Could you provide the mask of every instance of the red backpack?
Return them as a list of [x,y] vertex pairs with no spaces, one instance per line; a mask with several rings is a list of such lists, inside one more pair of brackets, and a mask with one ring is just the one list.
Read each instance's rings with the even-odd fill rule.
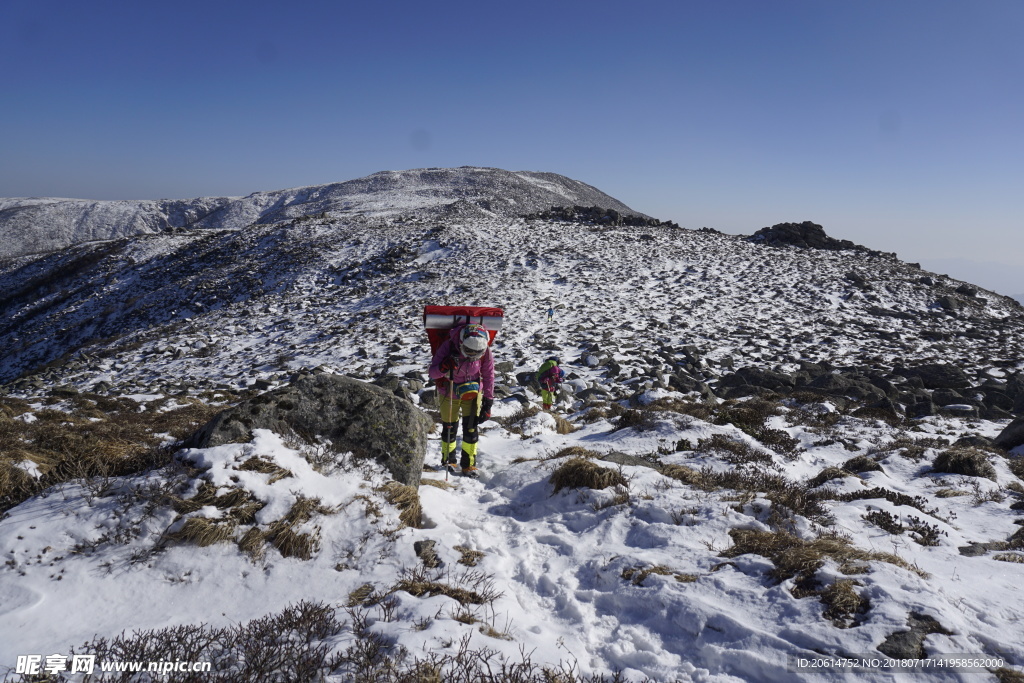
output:
[[449,336],[449,332],[452,328],[471,323],[483,325],[488,331],[490,344],[492,344],[497,333],[501,328],[503,320],[503,310],[499,308],[474,306],[439,306],[429,305],[424,307],[423,318],[431,348],[431,355],[435,354],[437,350]]

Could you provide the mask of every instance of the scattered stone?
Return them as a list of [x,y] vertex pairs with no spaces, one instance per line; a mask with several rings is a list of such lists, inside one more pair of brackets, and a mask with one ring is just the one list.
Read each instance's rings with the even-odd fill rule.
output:
[[444,562],[438,557],[436,550],[436,541],[427,539],[414,542],[414,549],[415,553],[420,559],[425,567],[430,568],[439,568],[444,566]]
[[895,659],[923,659],[925,655],[923,644],[926,637],[931,634],[937,634],[952,635],[952,632],[945,628],[936,620],[932,617],[912,612],[908,616],[908,625],[910,630],[892,633],[876,648],[884,654]]

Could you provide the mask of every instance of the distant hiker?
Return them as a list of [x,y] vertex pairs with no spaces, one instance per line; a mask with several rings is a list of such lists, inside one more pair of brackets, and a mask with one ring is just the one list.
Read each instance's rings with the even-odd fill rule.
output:
[[547,318],[550,323],[553,319],[554,313],[554,309],[550,306],[547,311]]
[[541,394],[544,410],[550,410],[555,399],[555,395],[559,387],[563,382],[565,377],[565,373],[559,366],[559,358],[555,357],[549,357],[540,367],[537,373],[537,379],[541,387]]
[[442,423],[441,446],[442,465],[454,473],[456,440],[459,417],[462,416],[463,434],[460,464],[463,473],[472,476],[477,471],[476,460],[479,436],[478,429],[479,423],[490,419],[494,392],[494,360],[489,345],[490,338],[487,328],[478,324],[466,324],[452,329],[447,340],[440,345],[433,357],[429,370],[429,376],[436,381]]

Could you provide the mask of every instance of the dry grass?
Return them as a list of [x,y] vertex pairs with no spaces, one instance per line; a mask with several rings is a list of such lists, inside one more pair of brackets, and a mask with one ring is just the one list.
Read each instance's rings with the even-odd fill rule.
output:
[[672,576],[677,582],[684,583],[690,583],[695,582],[700,578],[696,575],[676,572],[663,565],[657,565],[646,567],[628,567],[623,569],[621,576],[624,580],[630,581],[633,585],[642,586],[645,580],[653,574],[663,576]]
[[605,489],[614,486],[620,486],[628,488],[629,482],[619,471],[599,466],[587,459],[579,457],[573,457],[555,470],[550,477],[550,481],[554,486],[554,494],[565,488],[579,489],[586,488],[597,490]]
[[564,435],[572,433],[576,431],[577,427],[560,415],[554,414],[551,416],[554,418],[556,425],[556,432],[561,435]]
[[919,461],[924,458],[928,449],[937,449],[949,446],[950,441],[942,437],[927,437],[916,439],[905,434],[882,446],[869,452],[868,455],[873,455],[894,452],[898,452],[901,456],[915,461]]
[[809,480],[807,484],[809,488],[815,488],[827,482],[837,479],[856,475],[842,468],[836,467],[827,467]]
[[379,491],[389,503],[395,506],[400,511],[399,518],[404,527],[419,528],[422,522],[422,509],[417,488],[392,481],[381,487]]
[[978,449],[970,447],[952,448],[941,452],[934,460],[932,464],[934,471],[976,477],[982,477],[996,481],[996,474],[994,468],[988,459],[988,454]]
[[1010,470],[1019,480],[1024,480],[1024,457],[1018,456],[1018,457],[1007,458],[1007,463]]
[[258,526],[253,526],[246,532],[238,542],[239,549],[248,555],[255,562],[260,560],[264,555],[266,540],[265,534],[260,530]]
[[256,455],[247,459],[236,468],[242,471],[252,471],[270,475],[268,483],[272,484],[282,479],[292,477],[293,473],[286,469],[279,466],[268,457],[260,455]]
[[166,540],[192,544],[204,547],[232,538],[237,525],[231,520],[214,520],[198,517],[186,519],[180,530],[165,535]]
[[685,415],[706,421],[710,421],[714,413],[713,409],[705,403],[696,402],[665,397],[657,399],[646,406],[646,409],[652,411],[673,412]]
[[195,495],[187,499],[182,499],[174,496],[168,497],[175,511],[181,514],[188,514],[206,506],[212,505],[222,510],[226,510],[228,515],[239,524],[255,524],[255,514],[264,507],[265,503],[257,500],[249,491],[239,488],[228,488],[225,493],[218,495],[219,488],[209,482],[203,482]]
[[421,478],[421,485],[426,485],[441,489],[442,490],[450,490],[458,487],[450,483],[443,480],[430,478]]
[[653,430],[657,426],[656,415],[653,411],[645,410],[626,409],[617,418],[612,429],[613,432],[628,429],[633,429],[640,432]]
[[770,454],[753,448],[745,442],[733,439],[721,434],[715,434],[708,439],[701,439],[694,449],[699,452],[713,454],[732,465],[740,465],[748,463],[757,463],[770,465],[775,462]]
[[938,498],[947,498],[972,495],[970,492],[946,487],[946,488],[939,489],[933,494]]
[[832,621],[838,628],[849,628],[857,625],[870,608],[870,603],[869,599],[860,595],[853,587],[863,585],[859,581],[847,579],[841,579],[827,586],[819,592],[820,600],[826,607],[823,615]]
[[522,406],[509,416],[491,418],[503,426],[508,431],[513,433],[522,434],[524,423],[541,412],[540,408],[532,405],[527,406]]
[[[167,399],[141,404],[123,397],[114,398],[91,394],[71,394],[71,398],[51,397],[52,405],[66,405],[66,411],[46,408],[32,412],[27,402],[5,397],[0,399],[0,480],[0,512],[53,485],[75,479],[123,476],[166,464],[170,458],[170,449],[159,447],[166,434],[177,440],[185,439],[221,409],[190,399],[186,406],[160,411]],[[42,476],[38,480],[26,479],[14,465],[26,460],[36,464]],[[30,412],[35,420],[12,419]]]
[[477,605],[491,604],[503,594],[496,590],[491,577],[481,572],[466,570],[454,575],[447,575],[437,572],[429,573],[426,568],[418,567],[411,570],[406,570],[392,591],[404,591],[416,597],[442,595],[454,599],[462,605],[472,604]]
[[1007,562],[1024,564],[1024,555],[1017,553],[1001,553],[993,556],[994,561],[995,560]]
[[296,528],[309,521],[317,514],[333,514],[335,510],[324,507],[319,499],[299,497],[285,517],[272,523],[264,533],[265,540],[278,549],[281,554],[286,557],[297,557],[304,560],[310,559],[319,549],[319,527],[310,532],[298,532]]
[[265,535],[265,539],[278,549],[283,557],[296,557],[303,560],[309,560],[319,549],[319,533],[298,533],[293,526],[280,522],[274,522]]
[[467,566],[476,566],[485,555],[484,552],[469,548],[461,545],[458,545],[453,548],[461,554],[461,556],[457,563]]
[[810,541],[805,541],[785,532],[771,532],[743,529],[733,529],[729,532],[735,545],[723,552],[721,556],[730,558],[749,553],[767,557],[776,565],[771,575],[780,581],[798,576],[803,579],[810,579],[827,559],[832,559],[842,567],[861,566],[864,562],[877,561],[885,562],[913,572],[926,578],[927,574],[895,555],[889,553],[868,551],[852,546],[849,540],[835,536],[822,536]]
[[669,464],[662,467],[660,471],[663,475],[701,489],[709,490],[704,488],[706,483],[701,471],[682,465]]

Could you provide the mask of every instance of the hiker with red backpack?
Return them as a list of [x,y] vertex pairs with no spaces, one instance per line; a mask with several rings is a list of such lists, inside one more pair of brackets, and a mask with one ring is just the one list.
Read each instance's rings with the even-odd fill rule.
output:
[[479,437],[479,423],[490,419],[494,393],[494,360],[490,348],[491,334],[482,324],[469,323],[452,328],[447,338],[434,353],[428,374],[436,383],[442,424],[441,443],[442,466],[454,472],[456,460],[455,452],[459,418],[462,417],[463,433],[460,463],[463,476],[477,476],[476,460]]
[[541,387],[541,396],[544,410],[550,410],[556,398],[556,393],[563,382],[565,377],[565,373],[559,366],[560,361],[558,357],[548,357],[539,369],[536,376],[537,380]]

